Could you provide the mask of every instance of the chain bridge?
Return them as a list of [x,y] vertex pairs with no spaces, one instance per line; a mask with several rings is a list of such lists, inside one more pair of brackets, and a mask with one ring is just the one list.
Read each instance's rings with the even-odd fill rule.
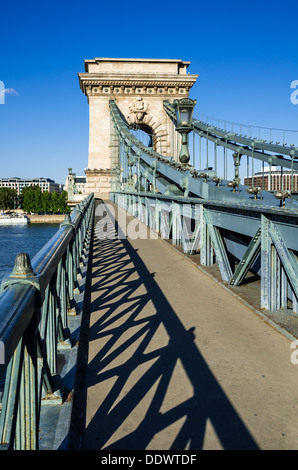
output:
[[14,271],[2,282],[0,301],[0,339],[3,352],[0,427],[2,449],[192,450],[211,449],[297,449],[297,416],[298,261],[298,147],[238,133],[200,120],[195,116],[196,100],[189,99],[189,92],[198,77],[187,73],[188,62],[135,59],[96,59],[86,62],[86,73],[79,74],[80,86],[88,98],[90,115],[89,159],[86,171],[89,195],[73,209],[55,235],[32,260],[23,252],[17,257]]

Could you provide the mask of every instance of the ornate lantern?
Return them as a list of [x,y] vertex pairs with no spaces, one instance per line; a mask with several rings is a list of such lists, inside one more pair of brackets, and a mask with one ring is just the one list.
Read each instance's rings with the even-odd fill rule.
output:
[[194,106],[196,105],[196,101],[189,98],[183,98],[179,100],[175,100],[173,104],[176,110],[176,114],[177,122],[176,130],[181,134],[182,138],[181,151],[180,149],[179,159],[182,164],[188,164],[190,159],[188,145],[188,135],[192,128],[192,121]]

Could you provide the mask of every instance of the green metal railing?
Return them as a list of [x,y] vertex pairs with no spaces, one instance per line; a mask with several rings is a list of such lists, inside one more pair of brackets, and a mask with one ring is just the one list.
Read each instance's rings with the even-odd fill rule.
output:
[[41,408],[42,404],[58,404],[63,402],[65,389],[58,372],[57,359],[59,348],[71,348],[72,344],[68,321],[69,315],[76,315],[75,294],[80,291],[78,282],[81,276],[82,266],[86,263],[87,249],[90,240],[94,202],[93,193],[72,210],[71,214],[66,216],[58,231],[31,261],[26,252],[17,255],[13,272],[1,283],[0,306],[0,341],[5,354],[5,364],[0,365],[0,376],[4,385],[1,401],[0,428],[0,449],[32,450],[38,448],[38,442]]
[[222,282],[233,287],[241,285],[249,270],[260,276],[259,295],[258,301],[265,316],[272,318],[297,338],[298,288],[298,234],[297,213],[263,206],[247,205],[242,207],[237,201],[229,206],[226,202],[161,194],[152,192],[116,191],[110,193],[110,200],[139,220],[162,238],[171,241],[173,245],[180,245],[186,255],[199,255],[200,265],[207,267],[217,264]]
[[[152,148],[144,145],[132,132],[114,101],[110,101],[110,113],[114,132],[118,140],[118,169],[110,196],[111,200],[165,238],[172,238],[172,244],[181,245],[187,255],[199,254],[200,264],[207,267],[217,264],[222,282],[235,288],[244,283],[244,277],[250,277],[250,282],[255,282],[259,308],[291,331],[298,335],[297,319],[298,307],[298,204],[288,191],[278,191],[274,194],[259,187],[248,187],[240,184],[239,171],[241,156],[246,156],[253,168],[255,159],[270,166],[276,165],[286,168],[291,172],[292,186],[294,171],[298,172],[298,148],[283,146],[225,131],[196,120],[192,121],[193,135],[197,135],[207,143],[206,166],[204,170],[175,161],[173,156],[161,155]],[[224,167],[228,165],[227,154],[233,152],[234,180],[226,181],[227,170],[223,175],[217,172],[217,147],[224,149]],[[209,167],[208,142],[214,143],[215,169]],[[171,103],[164,102],[164,109],[175,125],[176,116]],[[195,226],[194,232],[185,230],[185,226]]]

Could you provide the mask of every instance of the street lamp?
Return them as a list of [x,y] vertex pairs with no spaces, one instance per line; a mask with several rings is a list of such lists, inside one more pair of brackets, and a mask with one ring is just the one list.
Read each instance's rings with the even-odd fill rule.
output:
[[188,145],[188,135],[192,128],[192,119],[194,107],[197,101],[189,98],[183,98],[179,100],[175,100],[173,104],[175,108],[176,112],[177,123],[176,130],[181,134],[182,138],[181,151],[180,149],[179,159],[182,164],[188,164],[190,159]]
[[235,174],[235,175],[233,180],[228,182],[227,185],[232,188],[234,193],[237,187],[239,192],[240,179],[239,176],[239,170],[240,162],[242,154],[241,154],[238,152],[234,152],[232,155],[234,160]]
[[239,182],[240,184],[239,171],[240,163],[242,154],[241,154],[238,152],[234,152],[232,156],[233,156],[235,169],[235,175],[234,180]]

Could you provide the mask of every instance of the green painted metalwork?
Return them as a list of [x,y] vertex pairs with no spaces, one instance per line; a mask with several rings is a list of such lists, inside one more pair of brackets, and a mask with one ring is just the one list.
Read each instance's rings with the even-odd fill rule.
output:
[[[298,148],[284,146],[258,139],[254,139],[218,128],[194,119],[192,121],[193,133],[199,136],[199,159],[193,154],[192,162],[199,161],[199,169],[187,164],[181,164],[172,157],[166,157],[157,153],[151,148],[147,147],[131,134],[129,127],[121,115],[115,102],[110,101],[110,111],[115,130],[118,134],[125,153],[129,147],[129,157],[138,163],[130,166],[130,178],[122,181],[118,192],[111,191],[111,199],[140,220],[164,238],[169,239],[175,245],[181,245],[185,254],[200,254],[200,263],[206,267],[217,264],[223,282],[236,288],[242,284],[250,271],[261,279],[260,298],[261,307],[266,311],[284,310],[286,312],[298,313],[297,289],[298,257],[298,206],[285,191],[274,194],[254,186],[249,188],[240,184],[239,169],[245,155],[247,166],[247,175],[250,167],[253,173],[256,160],[269,164],[270,184],[272,164],[291,169],[293,187],[293,171],[298,170]],[[168,102],[164,102],[164,110],[177,126],[175,107]],[[231,163],[234,169],[232,182],[227,180],[229,152],[233,153]],[[214,143],[215,169],[209,168],[210,157],[209,141]],[[218,156],[220,146],[223,150],[223,175],[218,175]],[[206,139],[206,168],[202,171],[202,139]],[[123,157],[124,175],[127,158]],[[135,184],[128,183],[133,180],[135,174]],[[189,230],[190,225],[194,225],[194,230]]]
[[181,135],[182,139],[180,152],[179,159],[182,164],[188,164],[190,160],[188,142],[188,135],[192,129],[192,120],[193,112],[196,101],[189,98],[182,98],[182,99],[174,101],[173,105],[175,109],[176,115],[177,125],[176,129]]
[[209,216],[209,211],[204,208],[204,216],[206,223],[206,225],[214,251],[215,251],[216,261],[219,267],[223,281],[229,283],[232,277],[232,273],[230,265],[225,247],[220,233],[217,227],[213,225],[213,224]]
[[[119,165],[124,165],[124,172],[129,158],[128,172],[130,177],[123,180],[121,190],[130,189],[137,190],[137,184],[132,183],[132,174],[134,174],[137,160],[142,175],[141,179],[145,179],[145,185],[139,182],[146,192],[148,180],[155,190],[162,193],[175,194],[181,193],[185,196],[191,195],[201,198],[228,202],[237,201],[244,204],[254,204],[258,206],[276,206],[280,204],[271,192],[262,191],[262,198],[257,198],[247,190],[247,188],[239,183],[239,173],[240,155],[248,155],[269,163],[273,161],[276,165],[280,164],[298,170],[298,162],[293,162],[296,154],[292,156],[296,149],[277,146],[279,152],[284,153],[285,157],[276,156],[267,154],[262,147],[260,152],[258,142],[254,141],[248,141],[251,145],[250,149],[246,146],[232,140],[235,134],[225,133],[223,138],[212,133],[211,127],[204,133],[202,129],[198,130],[198,121],[193,120],[193,130],[202,137],[213,141],[217,146],[223,146],[225,150],[232,150],[238,157],[234,159],[235,167],[235,179],[230,182],[220,177],[220,183],[214,170],[207,169],[202,172],[189,165],[175,162],[172,157],[166,157],[147,147],[132,134],[128,125],[123,119],[114,101],[110,101],[110,111],[115,131],[118,135],[120,144],[122,141],[124,152],[128,153],[128,158],[123,158]],[[173,107],[165,102],[164,106],[167,113],[175,120],[175,115]],[[297,207],[288,200],[287,207],[297,211]],[[285,158],[288,151],[292,152],[289,159]],[[271,152],[277,147],[269,144]],[[228,160],[225,155],[225,166]]]
[[[298,170],[298,162],[293,160],[298,159],[298,147],[289,147],[268,142],[264,140],[248,138],[244,136],[215,127],[198,120],[193,120],[193,128],[194,132],[207,139],[217,143],[216,144],[227,148],[242,155],[246,155],[279,166],[285,167],[291,169]],[[176,122],[175,110],[172,104],[168,102],[164,102],[164,109],[172,119]]]
[[90,238],[94,200],[92,194],[71,212],[71,217],[67,216],[57,232],[32,260],[24,253],[17,256],[15,266],[11,275],[2,281],[0,300],[0,339],[4,345],[6,365],[0,367],[0,377],[6,379],[1,403],[0,426],[0,449],[33,450],[38,448],[39,425],[41,406],[63,403],[64,386],[59,375],[57,361],[58,348],[71,348],[72,344],[68,326],[68,315],[76,313],[74,293],[78,286],[77,282]]
[[261,248],[261,227],[259,227],[254,237],[252,237],[251,241],[248,246],[243,257],[240,261],[235,271],[230,280],[230,284],[235,286],[240,285],[247,273],[252,266],[260,252]]
[[[280,210],[266,207],[256,209],[252,206],[247,207],[236,204],[228,205],[222,202],[153,193],[138,193],[126,191],[110,193],[110,198],[119,205],[159,234],[163,238],[170,239],[173,245],[182,245],[183,251],[190,255],[199,253],[201,264],[207,266],[217,263],[224,283],[240,286],[249,271],[258,261],[260,265],[261,288],[260,295],[262,308],[266,310],[287,309],[298,313],[297,292],[298,267],[297,258],[297,237],[291,232],[298,233],[297,217],[292,214],[292,223],[290,223],[289,214]],[[230,234],[236,234],[242,240],[240,245],[236,244],[236,249],[229,241]],[[230,256],[238,258],[238,262],[233,272]],[[187,229],[189,220],[194,221],[194,228],[192,232]],[[251,232],[249,243],[244,241]],[[273,248],[277,253],[272,254]]]

